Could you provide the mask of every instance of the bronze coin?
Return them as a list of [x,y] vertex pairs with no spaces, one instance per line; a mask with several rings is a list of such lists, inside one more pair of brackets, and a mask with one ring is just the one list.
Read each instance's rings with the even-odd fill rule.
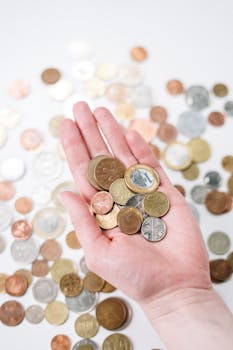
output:
[[98,185],[104,189],[109,190],[110,185],[117,179],[119,178],[123,178],[124,176],[125,171],[125,167],[120,160],[113,158],[104,158],[99,161],[94,169],[94,178]]
[[9,181],[0,181],[0,201],[5,201],[9,200],[13,198],[15,194],[15,189],[13,184]]
[[169,82],[168,80],[166,87],[168,92],[173,95],[177,95],[183,93],[184,91],[184,87],[181,81],[177,80],[170,80]]
[[156,158],[156,159],[160,159],[161,155],[160,153],[160,149],[155,145],[151,143],[148,144]]
[[28,281],[26,277],[22,275],[18,274],[15,274],[8,277],[5,282],[5,289],[8,294],[14,296],[22,296],[27,291],[28,285]]
[[233,156],[231,155],[226,155],[228,156],[224,156],[224,158],[222,160],[222,165],[225,170],[231,173],[233,173]]
[[60,283],[60,288],[64,295],[70,297],[74,297],[80,294],[83,289],[83,282],[81,278],[75,273],[68,273],[61,278]]
[[24,318],[25,314],[25,311],[21,303],[17,302],[18,301],[10,300],[12,301],[8,301],[3,304],[0,309],[0,319],[2,322],[3,323],[8,326],[15,326],[22,322]]
[[72,249],[80,249],[81,247],[81,245],[77,237],[77,235],[75,231],[74,230],[70,232],[66,235],[66,242],[67,246],[71,248]]
[[116,290],[116,287],[109,283],[110,282],[105,281],[105,283],[101,291],[101,292],[106,293],[110,293]]
[[175,140],[177,136],[177,130],[175,126],[171,124],[167,123],[165,123],[160,125],[157,131],[157,135],[160,140],[167,143]]
[[231,266],[230,266],[229,262],[223,259],[218,259],[210,261],[210,276],[212,281],[215,282],[223,282],[229,278],[232,272]]
[[62,251],[60,244],[55,240],[53,239],[49,239],[51,240],[46,240],[42,245],[40,249],[40,253],[44,259],[48,260],[49,261],[54,261],[60,258]]
[[132,59],[138,62],[141,62],[145,60],[148,56],[147,50],[144,47],[138,46],[131,48],[130,54]]
[[178,184],[175,184],[174,187],[184,196],[185,196],[186,192],[183,186]]
[[84,278],[83,282],[86,289],[91,292],[97,292],[101,291],[104,286],[105,282],[106,281],[99,276],[94,273],[95,272],[89,271]]
[[30,212],[32,212],[31,211],[33,207],[33,203],[31,199],[27,197],[19,197],[15,202],[15,208],[18,212],[22,214],[26,214]]
[[25,220],[19,220],[15,222],[14,223],[11,228],[12,235],[17,239],[20,240],[26,240],[31,236],[32,232],[32,224]]
[[217,83],[219,84],[215,84],[213,88],[213,91],[216,96],[221,97],[225,97],[228,93],[228,89],[226,85],[221,83]]
[[49,271],[48,261],[45,259],[38,259],[34,261],[33,260],[32,267],[32,275],[39,277],[43,277],[47,275]]
[[71,348],[71,342],[67,335],[61,334],[57,334],[59,335],[54,336],[51,341],[51,349],[54,350],[70,350]]
[[117,218],[117,222],[120,229],[123,233],[131,235],[136,233],[140,230],[142,222],[142,215],[140,211],[137,208],[128,206],[130,207],[122,208],[118,214]]
[[127,306],[122,299],[118,298],[108,298],[97,304],[96,309],[96,317],[100,325],[105,328],[109,330],[114,330],[120,328],[126,322],[128,314]]
[[214,126],[220,126],[224,124],[225,122],[225,115],[224,117],[223,113],[216,111],[209,113],[208,119],[209,123]]
[[160,106],[153,106],[150,111],[150,117],[152,121],[159,123],[165,123],[167,118],[167,111],[164,107]]
[[48,68],[42,72],[41,77],[42,81],[47,84],[53,84],[57,82],[60,79],[61,75],[57,68]]
[[231,210],[232,206],[232,198],[229,193],[222,192],[215,190],[208,192],[205,198],[205,204],[207,209],[213,214],[218,215],[222,214]]

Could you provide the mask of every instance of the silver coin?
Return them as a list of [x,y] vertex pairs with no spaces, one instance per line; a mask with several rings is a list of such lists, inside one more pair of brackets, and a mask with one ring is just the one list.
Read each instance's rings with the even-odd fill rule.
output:
[[141,232],[144,238],[148,240],[149,241],[156,242],[161,240],[165,237],[166,233],[166,226],[163,220],[160,219],[155,217],[147,217],[143,222],[141,228]]
[[215,188],[219,188],[222,182],[222,178],[219,172],[215,171],[208,171],[204,176],[204,182],[208,187]]
[[67,297],[66,295],[65,299],[67,306],[70,310],[76,313],[88,312],[92,310],[95,306],[97,302],[98,298],[98,293],[92,293],[85,289],[83,289],[81,293],[78,296],[74,297]]
[[1,164],[0,171],[0,173],[3,179],[10,181],[16,181],[20,179],[24,176],[26,169],[25,164],[22,158],[15,156],[5,159]]
[[228,116],[233,116],[233,101],[227,101],[224,105],[224,109]]
[[99,347],[98,346],[95,342],[89,339],[84,339],[78,342],[73,345],[72,350],[79,350],[83,349],[83,345],[87,345],[89,346],[88,349],[93,350],[98,350]]
[[153,103],[152,92],[150,87],[144,85],[140,85],[133,88],[129,91],[128,97],[129,101],[135,105],[135,107],[142,108],[146,108],[152,106]]
[[147,189],[151,187],[154,183],[155,179],[150,172],[143,168],[137,168],[131,172],[130,177],[131,180],[135,185],[136,186],[140,188]]
[[5,249],[5,242],[3,238],[3,237],[0,236],[0,255]]
[[205,198],[208,192],[211,190],[208,186],[204,185],[195,185],[191,190],[191,197],[194,202],[198,204],[204,204]]
[[185,92],[185,96],[186,104],[192,109],[198,111],[203,109],[209,106],[210,101],[209,94],[208,90],[204,87],[195,85],[188,88]]
[[211,252],[218,255],[222,255],[228,252],[230,248],[231,242],[229,236],[225,233],[221,231],[216,231],[212,233],[211,233],[209,237],[208,236],[207,244]]
[[33,295],[36,301],[43,303],[48,303],[53,301],[56,299],[58,292],[58,287],[56,283],[51,279],[47,278],[42,278],[38,280],[37,280],[35,284],[33,285],[32,290]]
[[32,305],[28,307],[25,312],[25,317],[29,323],[36,324],[41,323],[44,318],[44,310],[41,306],[37,305]]
[[46,207],[48,208],[43,208],[36,213],[32,221],[33,229],[36,234],[42,238],[47,239],[52,239],[57,237],[62,234],[65,228],[66,223],[64,215],[56,208],[52,208]]
[[61,160],[57,154],[52,152],[42,152],[36,156],[33,163],[33,169],[35,174],[39,177],[45,180],[50,181],[55,179],[60,176],[63,170],[63,164]]
[[9,227],[13,219],[13,212],[10,208],[6,203],[0,201],[0,232],[2,232]]
[[195,206],[196,205],[191,204],[193,203],[188,202],[188,204],[194,216],[198,222],[200,221],[200,217],[199,212]]
[[29,264],[33,262],[37,257],[39,253],[39,245],[37,241],[32,237],[31,237],[27,240],[22,241],[16,240],[14,240],[11,246],[11,254],[14,260],[19,263],[25,264]]
[[137,208],[142,214],[144,219],[149,216],[145,213],[143,206],[143,202],[144,196],[143,194],[137,194],[133,196],[126,202],[126,206],[129,206]]
[[198,137],[205,131],[206,127],[206,122],[204,118],[199,112],[193,111],[187,111],[180,114],[180,115],[178,119],[177,127],[180,133],[191,138]]
[[90,270],[88,268],[86,264],[85,256],[83,256],[80,261],[79,264],[80,268],[83,273],[84,274],[86,275]]

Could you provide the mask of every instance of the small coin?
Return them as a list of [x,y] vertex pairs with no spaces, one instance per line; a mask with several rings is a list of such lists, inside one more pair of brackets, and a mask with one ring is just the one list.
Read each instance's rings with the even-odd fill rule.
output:
[[0,319],[2,322],[4,324],[8,326],[15,326],[22,322],[25,316],[25,312],[23,307],[22,304],[14,300],[10,300],[12,301],[8,301],[1,305],[0,312]]
[[60,199],[60,193],[64,191],[68,191],[78,194],[78,192],[74,183],[69,181],[67,181],[59,184],[54,188],[52,193],[51,198],[55,205],[59,210],[66,211],[66,209]]
[[0,125],[0,147],[6,146],[5,145],[6,143],[8,138],[8,134],[6,128],[4,126]]
[[105,81],[114,79],[116,77],[117,73],[117,65],[113,63],[109,62],[103,62],[97,66],[95,75],[100,79]]
[[220,126],[224,124],[225,122],[225,117],[223,113],[216,111],[214,111],[209,114],[208,119],[209,123],[214,126]]
[[20,179],[24,176],[26,170],[24,161],[20,158],[21,157],[13,156],[2,161],[0,168],[0,173],[3,179],[10,181],[16,181]]
[[42,152],[36,156],[33,163],[33,169],[35,174],[41,179],[43,179],[47,181],[51,181],[55,179],[60,176],[63,170],[63,164],[57,154],[52,152]]
[[87,312],[91,311],[95,306],[97,302],[98,298],[98,293],[92,293],[87,290],[84,288],[80,294],[78,296],[74,297],[65,297],[65,300],[67,305],[70,310],[76,313],[80,313]]
[[130,55],[132,59],[138,62],[142,62],[143,61],[148,57],[148,53],[146,49],[144,47],[140,46],[137,46],[133,47],[130,51]]
[[75,231],[73,231],[69,232],[66,236],[66,242],[67,246],[71,248],[72,249],[80,249],[81,247],[81,245],[78,239],[77,235]]
[[87,176],[89,181],[93,187],[99,190],[100,190],[104,189],[98,185],[94,177],[94,170],[96,166],[100,161],[101,160],[105,158],[108,158],[108,156],[104,155],[99,155],[101,156],[97,156],[90,160],[89,164],[88,165]]
[[226,155],[228,156],[224,156],[222,160],[222,165],[224,169],[225,170],[231,173],[233,173],[233,156],[231,155]]
[[192,162],[191,152],[187,145],[183,143],[177,141],[173,141],[166,146],[163,152],[163,159],[166,165],[170,168],[174,170],[182,170],[188,167]]
[[231,242],[229,236],[225,233],[221,231],[216,231],[212,233],[211,233],[207,241],[208,246],[211,252],[218,255],[222,255],[228,252],[229,251]]
[[47,275],[49,271],[49,268],[47,260],[43,259],[36,259],[38,260],[34,260],[32,264],[32,274],[35,276],[39,277],[43,277]]
[[25,97],[29,95],[30,89],[29,83],[27,81],[21,80],[16,80],[12,82],[9,88],[9,92],[10,96],[16,99],[20,99]]
[[147,216],[147,215],[144,210],[143,203],[144,195],[142,194],[137,194],[133,196],[126,202],[126,206],[134,207],[138,209],[141,213],[143,217],[144,220]]
[[27,214],[32,211],[33,207],[33,203],[31,198],[23,196],[24,197],[19,197],[15,202],[15,207],[16,211],[17,211],[22,214]]
[[184,169],[181,171],[184,178],[191,181],[197,179],[199,175],[199,169],[197,164],[193,162],[190,166],[185,169]]
[[117,103],[121,103],[126,101],[127,92],[127,88],[122,84],[117,83],[113,83],[109,85],[108,85],[105,90],[105,94],[106,98],[112,102]]
[[106,214],[112,209],[113,205],[113,198],[111,194],[111,193],[105,191],[102,191],[98,192],[92,197],[91,202],[91,207],[94,213],[102,215]]
[[77,318],[75,322],[75,330],[78,335],[83,338],[89,338],[94,337],[97,333],[99,329],[99,325],[97,320],[96,317],[87,313],[85,313]]
[[20,119],[20,112],[14,108],[10,107],[8,107],[0,109],[0,124],[7,129],[16,127],[19,123]]
[[120,209],[117,218],[118,225],[122,233],[129,234],[129,235],[137,233],[140,229],[142,222],[143,219],[142,214],[137,208],[128,206],[127,207]]
[[144,78],[141,70],[137,65],[133,64],[123,64],[119,66],[118,74],[118,78],[119,82],[126,85],[127,86],[134,86],[139,84],[142,83],[142,82]]
[[144,139],[147,143],[152,141],[156,135],[157,129],[154,122],[147,118],[138,118],[131,121],[129,128],[138,132]]
[[104,229],[111,229],[117,226],[117,217],[118,213],[120,210],[117,205],[114,205],[112,210],[109,213],[104,215],[96,214],[96,219],[99,226]]
[[79,81],[83,81],[82,82],[90,80],[94,75],[95,71],[95,65],[90,61],[77,61],[75,62],[74,62],[71,69],[71,73],[74,78]]
[[161,156],[160,151],[160,150],[157,145],[150,143],[148,144],[151,149],[153,153],[156,158],[156,159],[160,159]]
[[123,178],[124,176],[125,170],[125,166],[118,159],[112,158],[102,158],[96,165],[94,169],[94,177],[97,184],[101,187],[106,190],[109,190],[110,185],[118,178]]
[[52,277],[55,282],[59,283],[62,277],[67,274],[72,273],[76,273],[77,268],[76,267],[72,260],[63,258],[60,258],[56,260],[51,267],[51,271],[50,269],[51,275]]
[[203,162],[209,159],[211,154],[211,149],[209,144],[204,140],[200,138],[193,138],[188,142],[187,146],[189,147],[193,161],[196,162]]
[[209,98],[209,93],[207,89],[205,87],[201,86],[194,85],[185,90],[185,96],[186,104],[192,109],[198,111],[203,109],[209,106],[210,101]]
[[204,176],[203,180],[206,185],[211,188],[219,188],[222,182],[222,178],[219,172],[215,171],[208,171]]
[[219,84],[215,84],[213,87],[213,93],[216,95],[214,96],[221,97],[225,97],[228,93],[228,89],[226,85],[222,83],[217,83]]
[[231,269],[231,267],[227,260],[221,259],[217,259],[215,260],[211,260],[210,263],[210,274],[212,282],[223,282],[227,280],[230,276],[232,272]]
[[167,123],[162,123],[159,127],[157,131],[157,135],[160,140],[167,143],[175,140],[177,136],[177,130],[175,126],[171,124]]
[[148,217],[143,221],[141,229],[141,232],[144,238],[148,240],[148,241],[157,242],[161,240],[165,237],[166,233],[166,228],[165,224],[161,219],[154,217]]
[[127,187],[124,179],[120,178],[121,179],[117,179],[110,185],[109,192],[110,192],[115,203],[122,205],[126,205],[126,203],[133,195],[134,197],[134,192],[133,192]]
[[83,282],[79,276],[75,273],[70,273],[63,276],[60,281],[60,288],[62,292],[65,296],[72,297],[74,297],[78,295],[82,292],[83,288]]
[[110,350],[114,349],[129,350],[133,350],[133,346],[129,338],[126,336],[122,334],[118,333],[114,333],[106,338],[103,343],[102,348],[102,350]]
[[80,268],[82,272],[82,273],[86,275],[90,270],[88,268],[86,264],[85,256],[84,256],[80,259],[79,266],[80,264]]
[[54,336],[51,341],[51,349],[54,350],[70,350],[71,348],[71,340],[66,335],[62,334],[57,334],[59,335]]
[[233,116],[233,101],[227,101],[224,105],[224,109],[227,115],[229,116]]
[[65,224],[66,224],[64,215],[58,210],[58,209],[50,207],[51,208],[47,207],[48,208],[43,208],[36,213],[32,221],[33,229],[34,232],[40,237],[46,239],[52,239],[57,237],[61,235],[63,232],[65,228]]
[[3,273],[0,273],[0,294],[4,293],[6,292],[5,287],[5,282],[8,277],[8,275]]
[[99,98],[105,95],[105,83],[101,80],[97,78],[92,78],[85,83],[84,87],[85,95],[86,95],[91,99]]
[[58,288],[56,284],[52,279],[48,278],[39,278],[35,283],[32,288],[32,292],[35,299],[36,300],[41,303],[46,303],[46,304],[55,300],[57,296],[58,290]]
[[228,180],[227,182],[227,186],[230,194],[233,196],[233,175],[231,175]]
[[135,107],[133,103],[131,103],[121,102],[116,105],[116,108],[115,113],[117,118],[124,121],[124,120],[128,121],[134,119],[135,115]]
[[195,185],[191,190],[191,197],[194,202],[198,204],[204,204],[206,195],[210,192],[210,188],[208,186],[204,185]]
[[53,84],[57,82],[60,79],[61,75],[61,74],[57,68],[53,68],[51,67],[46,69],[42,72],[41,77],[42,81],[46,84]]
[[32,225],[26,220],[19,220],[14,222],[11,228],[11,232],[15,239],[22,240],[27,240],[32,234]]
[[103,293],[110,293],[116,290],[116,287],[109,283],[110,282],[105,281],[105,283],[101,291]]
[[43,321],[44,317],[44,310],[41,306],[37,305],[32,305],[28,307],[25,312],[25,317],[29,323],[33,324],[37,324]]
[[9,200],[13,198],[15,194],[15,188],[13,184],[9,181],[0,181],[0,199],[1,201],[5,201]]
[[161,106],[153,106],[150,111],[150,116],[151,120],[160,124],[165,123],[167,119],[167,111],[165,107]]
[[230,194],[224,192],[216,191],[218,190],[213,190],[208,193],[207,194],[205,198],[205,205],[209,212],[213,213],[211,214],[219,215],[229,211],[232,209],[232,198]]
[[33,262],[37,257],[39,253],[39,246],[37,241],[32,237],[28,238],[30,239],[24,240],[14,240],[12,244],[11,245],[11,254],[14,260],[19,263],[25,264],[29,264]]
[[137,164],[128,168],[125,173],[125,180],[126,184],[133,192],[140,193],[142,194],[151,192],[155,190],[159,185],[160,180],[158,175],[154,169],[146,165],[141,164]]
[[28,282],[28,286],[30,286],[32,282],[33,278],[31,271],[30,271],[26,269],[17,269],[19,270],[15,271],[15,274],[19,274],[24,276],[24,278],[25,276]]
[[60,79],[60,80],[53,84],[49,86],[48,86],[47,90],[48,96],[52,99],[56,101],[64,101],[69,98],[72,94],[74,90],[74,84],[72,80],[64,79]]
[[147,108],[152,106],[153,102],[153,100],[152,91],[150,87],[146,85],[139,85],[129,90],[128,94],[128,98],[127,98],[135,107],[140,108]]
[[43,141],[43,136],[39,130],[35,129],[27,129],[23,131],[20,136],[20,142],[22,147],[26,150],[30,152],[37,152],[42,150],[44,139]]
[[55,325],[60,325],[64,323],[65,323],[68,318],[69,312],[67,307],[63,302],[59,301],[52,301],[54,302],[50,302],[45,309],[45,318],[50,324]]
[[154,192],[146,194],[143,200],[143,206],[146,213],[150,216],[157,217],[161,217],[165,215],[168,211],[170,206],[168,198],[163,192],[158,191],[154,191]]
[[98,350],[99,348],[97,344],[93,341],[89,339],[84,339],[74,344],[74,347],[73,345],[72,350]]
[[172,95],[178,95],[183,93],[184,91],[184,87],[182,82],[178,80],[171,80],[167,82],[166,87],[168,92]]
[[177,126],[179,132],[184,135],[191,138],[198,137],[205,131],[206,127],[206,122],[204,118],[200,112],[196,111],[186,111],[179,115]]
[[113,330],[122,327],[125,323],[127,319],[128,314],[128,310],[127,306],[123,300],[119,298],[113,297],[106,299],[96,305],[96,317],[99,324],[103,327],[109,330]]
[[28,282],[26,278],[23,275],[15,274],[8,277],[5,282],[5,289],[8,294],[14,296],[21,296],[25,294],[27,290],[28,286]]
[[89,271],[86,275],[83,281],[84,286],[88,291],[94,293],[92,292],[97,292],[101,291],[106,281],[99,276],[94,273],[95,272]]
[[174,186],[184,197],[186,194],[185,188],[181,185],[179,184],[175,184]]
[[49,261],[54,261],[60,258],[60,257],[62,253],[62,249],[60,245],[56,240],[50,239],[51,240],[47,240],[41,245],[40,249],[40,253],[44,259],[48,260]]
[[60,130],[61,124],[64,119],[64,116],[58,115],[59,116],[55,116],[50,119],[49,124],[49,130],[52,136],[59,138],[60,136]]

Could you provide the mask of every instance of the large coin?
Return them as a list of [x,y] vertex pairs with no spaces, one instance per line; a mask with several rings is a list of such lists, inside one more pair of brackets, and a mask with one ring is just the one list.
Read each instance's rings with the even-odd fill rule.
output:
[[158,191],[154,191],[154,192],[146,194],[143,201],[143,206],[145,211],[149,216],[158,217],[164,216],[168,211],[169,209],[169,201],[166,195],[162,192]]
[[96,217],[97,222],[100,227],[104,229],[111,229],[117,226],[117,216],[120,210],[117,206],[118,205],[114,205],[112,210],[107,214],[103,215],[97,214]]
[[96,166],[100,161],[101,160],[105,158],[108,158],[108,156],[104,155],[99,155],[90,160],[90,161],[88,165],[87,176],[89,181],[93,187],[99,190],[100,190],[104,189],[98,185],[94,177],[94,170]]
[[144,195],[142,194],[137,194],[133,196],[126,202],[126,206],[134,207],[138,209],[142,214],[144,220],[148,215],[145,212],[143,207],[143,203]]
[[217,259],[215,260],[211,260],[210,263],[210,275],[212,282],[223,282],[225,281],[231,276],[232,272],[231,267],[228,261],[223,259]]
[[204,118],[200,113],[201,112],[191,111],[186,111],[188,112],[184,112],[179,116],[178,120],[177,127],[180,133],[191,138],[198,137],[205,131],[206,126],[206,122]]
[[42,238],[46,239],[50,239],[58,237],[64,231],[66,222],[65,221],[65,217],[58,209],[50,207],[52,208],[47,207],[49,208],[43,208],[36,213],[34,217],[32,222],[34,231],[36,234]]
[[37,257],[39,253],[39,246],[37,242],[36,242],[32,236],[28,240],[22,241],[17,240],[13,241],[12,245],[11,246],[11,254],[14,260],[19,263],[25,264],[29,264],[33,262]]
[[205,199],[205,203],[206,207],[212,214],[219,215],[229,211],[232,209],[232,198],[230,194],[224,192],[216,191],[218,190],[213,190],[206,195]]
[[209,94],[208,90],[205,87],[201,86],[197,86],[196,85],[189,87],[185,92],[185,97],[187,105],[192,109],[198,111],[208,107],[209,103],[210,103],[209,98]]
[[64,295],[71,297],[72,297],[76,296],[80,294],[83,288],[83,282],[79,276],[77,274],[73,273],[70,273],[63,276],[60,281],[60,288]]
[[96,317],[100,325],[105,328],[109,330],[112,330],[120,328],[126,322],[128,314],[128,311],[127,306],[122,299],[118,298],[113,298],[113,297],[104,300],[98,304],[97,303],[96,310]]
[[118,178],[120,179],[116,179],[111,185],[109,189],[109,191],[111,194],[115,203],[122,205],[126,205],[126,203],[133,195],[134,197],[134,192],[133,192],[127,187],[124,179],[122,178]]
[[35,299],[36,300],[41,303],[48,303],[53,301],[56,299],[58,291],[58,287],[56,283],[51,279],[47,278],[40,278],[42,279],[38,279],[33,286],[32,291],[33,295]]
[[97,163],[94,169],[94,178],[97,184],[104,189],[109,190],[110,185],[117,179],[119,178],[123,178],[124,176],[125,171],[125,167],[118,159],[112,158],[104,158]]
[[228,252],[229,251],[231,242],[229,236],[225,233],[221,231],[217,231],[212,233],[211,234],[208,238],[207,243],[209,248],[211,252],[218,255],[222,255]]
[[107,337],[104,341],[102,346],[102,350],[133,350],[133,346],[130,340],[127,336],[124,335],[119,333],[115,333]]
[[148,217],[143,221],[141,229],[141,234],[142,232],[143,237],[149,241],[153,242],[157,242],[161,240],[165,237],[166,233],[166,226],[164,222],[160,219],[155,217]]
[[84,339],[74,344],[74,347],[73,345],[72,350],[98,350],[99,348],[97,344],[93,341],[89,339]]
[[141,164],[137,164],[128,168],[126,172],[125,173],[125,180],[126,184],[133,192],[140,193],[142,194],[151,192],[156,189],[159,185],[160,180],[158,175],[154,169],[146,165]]
[[75,322],[75,330],[78,335],[83,338],[89,338],[93,337],[97,334],[99,327],[98,321],[97,320],[94,316],[87,313],[85,313],[78,317]]
[[63,302],[59,301],[54,301],[50,303],[49,303],[45,309],[45,317],[48,322],[53,325],[60,325],[66,322],[67,318],[68,320],[69,311],[67,307]]
[[32,305],[27,308],[25,313],[25,317],[29,323],[36,324],[41,323],[44,318],[44,311],[42,307],[38,305]]
[[24,308],[23,308],[22,304],[16,301],[12,300],[10,301],[8,301],[1,305],[0,312],[0,319],[2,322],[4,324],[8,326],[15,326],[22,322],[24,318],[25,314]]
[[209,159],[209,158],[211,154],[211,150],[209,144],[204,140],[200,138],[193,138],[188,142],[187,146],[190,148],[193,161],[196,162],[203,162]]
[[98,293],[92,293],[87,290],[84,288],[80,294],[78,296],[74,297],[65,297],[65,300],[68,308],[72,311],[76,313],[88,312],[92,310],[95,306],[97,302],[98,298]]
[[191,163],[191,165],[187,168],[182,170],[182,174],[184,178],[191,181],[197,179],[199,175],[199,169],[197,164],[195,163]]
[[137,233],[140,229],[142,222],[143,219],[142,214],[137,208],[127,206],[127,207],[121,209],[119,213],[118,212],[117,221],[118,225],[122,233],[129,234],[129,235]]

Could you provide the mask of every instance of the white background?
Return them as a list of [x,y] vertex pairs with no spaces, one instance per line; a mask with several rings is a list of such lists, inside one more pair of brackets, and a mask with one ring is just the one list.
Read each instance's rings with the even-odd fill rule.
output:
[[[153,88],[155,103],[165,105],[169,112],[169,121],[176,123],[178,114],[186,110],[183,97],[173,98],[165,92],[164,87],[167,80],[173,78],[180,78],[186,86],[197,83],[205,85],[209,89],[217,82],[225,82],[230,88],[230,97],[232,100],[233,52],[232,40],[233,24],[233,4],[231,0],[161,1],[151,0],[85,1],[75,0],[58,1],[0,0],[0,7],[0,87],[0,107],[8,105],[18,107],[22,112],[22,122],[16,129],[10,130],[8,142],[5,148],[0,149],[0,161],[13,154],[22,156],[27,164],[28,170],[24,179],[16,183],[17,195],[29,195],[34,185],[40,181],[33,176],[31,165],[34,156],[21,149],[19,145],[19,133],[26,128],[35,127],[42,131],[45,137],[45,150],[56,151],[56,141],[49,136],[48,121],[54,115],[63,113],[63,104],[51,101],[47,98],[46,90],[40,79],[40,72],[47,66],[59,67],[65,76],[69,77],[71,64],[67,49],[69,42],[73,39],[86,39],[93,43],[95,50],[94,61],[99,62],[109,60],[118,64],[129,61],[129,49],[139,43],[147,48],[150,56],[147,62],[142,64],[142,68],[146,75],[146,82]],[[74,330],[73,325],[76,315],[72,314],[66,324],[55,328],[45,321],[37,326],[30,325],[26,320],[18,327],[12,328],[0,325],[1,347],[16,350],[50,350],[50,340],[56,333],[64,333],[71,337],[73,343],[79,339]],[[220,163],[223,156],[232,152],[233,146],[232,137],[233,119],[228,117],[225,125],[220,128],[208,127],[202,137],[210,142],[213,154],[210,160],[200,166],[201,175],[197,181],[191,182],[184,181],[180,173],[168,171],[174,183],[183,183],[190,199],[190,190],[193,184],[201,183],[204,172],[211,169],[219,169],[224,179],[222,189],[226,189],[226,181],[229,175],[222,169]],[[134,313],[133,320],[123,332],[132,338],[135,350],[149,350],[153,348],[165,348],[136,303],[130,300]],[[209,214],[203,206],[199,207],[202,229],[205,240],[213,230],[221,229],[232,237],[232,212],[216,218]],[[16,101],[8,96],[8,87],[11,81],[18,78],[29,80],[31,87],[31,94],[26,100]],[[12,238],[9,230],[2,233],[7,243],[7,249],[0,256],[0,271],[11,273],[20,267],[10,258],[9,248]],[[228,305],[233,310],[233,279],[216,287]],[[78,262],[83,252],[71,252],[65,245],[65,234],[59,240],[64,248],[64,257],[70,256]],[[205,116],[213,109],[221,109],[225,100],[211,97],[211,107],[203,112]],[[31,290],[19,300],[27,307],[33,302]],[[101,329],[94,339],[100,344],[110,332]],[[71,178],[66,168],[63,177],[50,184],[52,190],[56,184]],[[5,295],[0,295],[0,304],[11,297]],[[147,117],[144,111],[137,110],[138,117]],[[66,233],[73,227],[68,223]],[[156,142],[161,148],[163,143]],[[211,259],[217,257],[210,254]],[[33,218],[33,212],[28,218]]]

